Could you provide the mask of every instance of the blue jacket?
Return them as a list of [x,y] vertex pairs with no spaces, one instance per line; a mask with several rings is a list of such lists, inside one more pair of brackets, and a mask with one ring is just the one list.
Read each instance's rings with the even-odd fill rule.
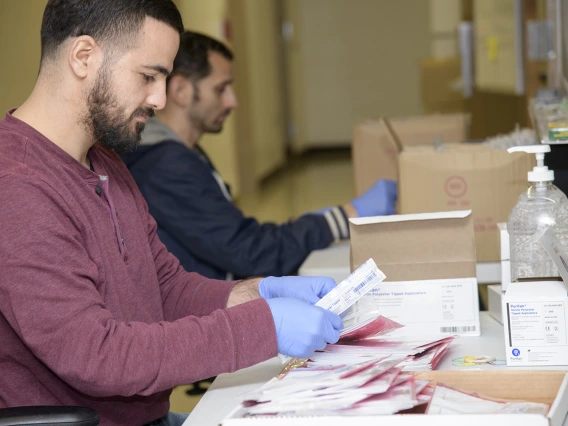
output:
[[329,208],[324,214],[306,214],[295,220],[282,224],[267,223],[261,224],[254,218],[247,217],[232,203],[230,188],[225,184],[204,152],[198,147],[191,149],[185,146],[173,132],[154,117],[148,121],[141,146],[135,151],[122,156],[147,202],[150,212],[157,222],[159,238],[179,260],[184,268],[211,278],[228,279],[252,276],[279,276],[294,274],[312,250],[324,248],[335,240],[349,237],[347,219],[342,209],[338,207]]

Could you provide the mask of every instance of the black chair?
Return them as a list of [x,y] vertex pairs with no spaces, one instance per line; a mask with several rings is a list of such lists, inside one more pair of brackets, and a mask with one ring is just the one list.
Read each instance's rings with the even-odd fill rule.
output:
[[17,407],[0,409],[0,426],[95,426],[99,425],[99,415],[95,410],[85,407],[59,406],[30,406],[26,407]]

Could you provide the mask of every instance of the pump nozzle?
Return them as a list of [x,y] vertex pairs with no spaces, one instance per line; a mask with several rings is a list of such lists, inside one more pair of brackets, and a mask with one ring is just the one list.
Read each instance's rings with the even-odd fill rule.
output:
[[531,182],[539,182],[554,181],[554,172],[544,165],[544,160],[545,154],[551,151],[550,145],[544,145],[516,146],[508,149],[508,153],[517,152],[524,152],[536,154],[537,165],[532,171],[528,172],[528,180]]

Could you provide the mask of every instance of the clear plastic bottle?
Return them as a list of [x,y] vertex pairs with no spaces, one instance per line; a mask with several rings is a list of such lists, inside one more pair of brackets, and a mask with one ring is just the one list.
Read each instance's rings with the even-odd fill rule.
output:
[[552,260],[537,240],[548,228],[552,228],[564,248],[568,248],[568,199],[564,193],[552,183],[555,174],[543,165],[545,152],[550,152],[550,145],[536,145],[538,146],[515,147],[508,151],[523,151],[537,154],[538,165],[529,174],[530,185],[527,191],[519,196],[517,203],[510,213],[507,225],[510,238],[511,260],[511,278],[513,282],[521,279],[529,279],[553,277],[559,277],[560,275]]

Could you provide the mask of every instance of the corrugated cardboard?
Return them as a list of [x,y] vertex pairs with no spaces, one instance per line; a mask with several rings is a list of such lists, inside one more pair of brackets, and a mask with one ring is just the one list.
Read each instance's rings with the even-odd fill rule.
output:
[[470,211],[456,211],[443,213],[385,216],[350,219],[351,241],[351,269],[355,269],[369,258],[373,258],[377,265],[386,275],[386,280],[364,297],[363,305],[370,305],[389,318],[405,326],[396,332],[396,336],[411,336],[433,334],[480,336],[478,285],[476,277],[475,245],[473,238],[473,223]]
[[382,217],[350,219],[351,244],[350,261],[352,272],[369,258],[373,258],[377,265],[387,276],[387,281],[406,281],[476,277],[476,260],[472,217],[469,211],[458,211],[446,213],[384,216]]
[[467,139],[471,117],[467,114],[436,114],[434,115],[388,118],[380,118],[357,123],[354,128],[352,152],[354,168],[355,193],[360,196],[380,178],[398,181],[398,156],[404,147],[441,142],[460,142]]
[[440,151],[430,146],[408,147],[401,153],[399,160],[399,205],[400,213],[405,214],[456,209],[473,209],[474,225],[477,250],[477,261],[482,262],[500,261],[499,231],[497,223],[506,221],[520,193],[527,188],[527,173],[534,165],[533,156],[522,153],[511,154],[503,150],[491,149],[487,144],[448,144]]
[[418,116],[400,117],[394,117],[386,118],[387,123],[391,128],[394,135],[399,141],[403,148],[419,145],[424,145],[442,143],[453,143],[462,142],[468,139],[471,120],[471,115],[462,113],[454,114],[435,114]]
[[552,403],[558,396],[564,382],[568,383],[567,372],[563,370],[543,370],[539,371],[505,370],[457,371],[445,370],[447,371],[433,371],[418,373],[415,377],[420,380],[429,380],[433,382],[438,382],[472,392],[477,392],[489,397],[513,400],[523,400],[533,402],[539,402]]
[[462,71],[460,58],[428,58],[420,61],[420,69],[422,102],[426,111],[439,112],[463,112],[467,110],[468,106],[467,99],[464,98],[461,87],[462,79]]
[[[458,415],[454,416],[456,424],[465,425],[508,425],[512,426],[522,424],[559,426],[563,425],[568,409],[568,377],[566,371],[553,370],[543,371],[486,371],[436,371],[420,373],[416,378],[435,382],[439,382],[471,392],[476,392],[490,397],[533,402],[542,402],[552,404],[547,416],[534,415],[532,419],[528,419],[526,414],[513,414],[514,418],[507,414],[495,415],[486,414],[472,415]],[[444,414],[440,416],[431,416],[440,419],[446,417]],[[434,424],[452,424],[435,422]],[[477,418],[477,424],[473,419]]]
[[456,426],[562,426],[568,410],[568,377],[566,371],[528,371],[487,370],[483,371],[433,371],[415,374],[418,380],[429,380],[434,383],[439,382],[465,390],[495,398],[550,403],[551,407],[547,416],[532,414],[471,414],[449,415],[425,415],[418,409],[412,411],[413,414],[405,414],[386,416],[356,416],[352,417],[332,416],[292,416],[252,418],[233,416],[237,410],[221,423],[225,426],[231,426],[259,424],[265,425],[342,426],[348,421],[361,426],[381,425],[388,426]]

